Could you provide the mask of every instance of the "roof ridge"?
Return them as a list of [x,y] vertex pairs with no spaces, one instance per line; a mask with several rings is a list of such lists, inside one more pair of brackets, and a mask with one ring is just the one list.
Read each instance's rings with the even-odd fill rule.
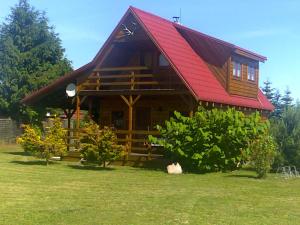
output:
[[238,50],[243,51],[247,53],[255,56],[264,60],[267,60],[267,57],[264,56],[254,52],[238,46],[227,41],[221,40],[223,39],[217,38],[212,36],[186,26],[181,24],[176,23],[157,15],[147,11],[142,10],[133,6],[129,6],[130,9],[134,11],[138,11],[149,15],[155,17],[159,19],[167,22],[171,24],[176,28],[180,28],[193,32],[210,39],[219,43]]

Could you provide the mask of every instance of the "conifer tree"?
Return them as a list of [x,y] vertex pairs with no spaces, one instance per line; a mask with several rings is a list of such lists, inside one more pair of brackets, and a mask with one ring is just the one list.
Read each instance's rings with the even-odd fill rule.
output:
[[274,95],[271,102],[275,108],[273,112],[271,113],[271,117],[280,118],[282,113],[283,109],[281,101],[281,94],[279,90],[277,89],[275,89]]
[[264,81],[264,87],[262,87],[262,90],[265,95],[268,99],[268,100],[272,101],[272,100],[274,96],[274,88],[271,87],[271,83],[272,84],[269,80],[265,80],[267,81]]
[[71,70],[70,62],[64,55],[64,50],[61,45],[61,41],[55,32],[53,27],[48,24],[48,20],[44,12],[38,11],[29,4],[27,0],[20,0],[19,3],[12,8],[10,14],[0,28],[0,115],[5,116],[9,116],[17,120],[31,120],[33,115],[37,115],[34,111],[20,104],[20,100],[27,94],[47,84],[52,80],[62,75]]
[[282,104],[284,109],[286,109],[292,106],[293,106],[293,98],[291,96],[291,92],[288,87],[287,87],[281,100],[282,100]]

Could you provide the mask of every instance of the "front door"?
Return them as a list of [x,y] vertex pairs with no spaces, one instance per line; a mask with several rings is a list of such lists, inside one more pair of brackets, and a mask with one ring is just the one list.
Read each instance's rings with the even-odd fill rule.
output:
[[135,123],[135,129],[138,130],[149,130],[151,127],[151,108],[149,107],[137,107],[135,113],[136,118]]

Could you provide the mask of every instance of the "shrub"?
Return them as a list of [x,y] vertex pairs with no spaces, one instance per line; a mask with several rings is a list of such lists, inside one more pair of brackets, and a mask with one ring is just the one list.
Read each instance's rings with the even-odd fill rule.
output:
[[250,144],[250,155],[249,159],[253,165],[256,172],[258,176],[258,178],[262,178],[266,176],[267,172],[271,169],[271,166],[274,161],[274,158],[276,154],[276,144],[274,140],[270,135],[266,134],[255,140]]
[[24,133],[17,139],[25,151],[29,152],[39,158],[45,159],[47,166],[50,158],[54,156],[63,156],[67,150],[67,146],[65,142],[66,138],[66,130],[62,126],[61,122],[59,118],[55,118],[53,121],[53,125],[46,131],[43,137],[39,131],[35,128],[29,125],[24,125]]
[[123,145],[117,145],[117,138],[115,134],[111,128],[105,127],[102,130],[95,122],[87,123],[83,129],[83,134],[80,139],[81,149],[82,156],[87,162],[96,163],[100,166],[106,167],[106,164],[111,162],[119,158],[123,155],[124,149]]
[[175,116],[165,123],[165,127],[157,126],[162,138],[149,137],[151,142],[162,145],[167,153],[171,156],[174,161],[178,161],[185,166],[185,168],[204,172],[208,171],[231,170],[236,168],[239,163],[243,161],[243,156],[249,155],[248,143],[264,133],[268,128],[268,122],[262,122],[259,113],[254,113],[250,116],[246,116],[241,112],[231,108],[225,111],[217,109],[207,110],[200,107],[193,117],[186,117],[177,112],[174,113]]
[[21,145],[25,152],[32,153],[36,153],[40,149],[42,144],[41,135],[41,131],[36,127],[28,125],[22,125],[23,130],[24,130],[23,134],[19,137],[17,139],[17,143]]
[[45,136],[43,140],[42,150],[38,152],[38,157],[46,159],[47,165],[48,163],[50,158],[54,156],[62,156],[66,154],[67,150],[66,137],[67,139],[67,130],[62,127],[62,124],[59,118],[55,118],[54,120],[53,118],[53,123],[50,127],[48,131],[46,131]]
[[279,158],[277,155],[274,167],[275,170],[278,165],[279,164],[294,165],[300,168],[300,106],[298,105],[294,107],[289,107],[284,110],[281,116],[281,118],[277,118],[271,119],[271,133],[275,140],[277,144],[279,149],[280,154]]

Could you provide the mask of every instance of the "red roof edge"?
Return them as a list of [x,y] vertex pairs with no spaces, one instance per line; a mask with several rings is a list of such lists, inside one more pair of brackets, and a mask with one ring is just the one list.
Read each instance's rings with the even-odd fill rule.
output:
[[58,78],[48,85],[37,90],[24,97],[21,101],[22,104],[27,104],[31,102],[32,100],[40,97],[50,91],[54,89],[60,85],[65,83],[68,82],[72,82],[70,81],[76,78],[84,72],[92,68],[93,66],[92,62],[89,63],[77,69]]

